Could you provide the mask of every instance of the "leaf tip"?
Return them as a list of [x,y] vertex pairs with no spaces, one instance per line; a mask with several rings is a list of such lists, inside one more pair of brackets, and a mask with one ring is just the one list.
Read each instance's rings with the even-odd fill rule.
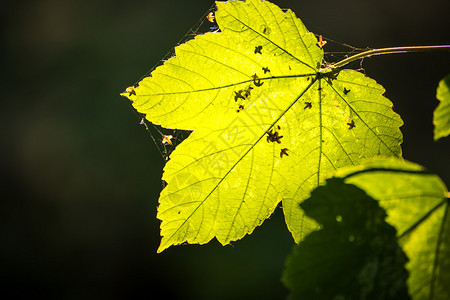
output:
[[158,254],[163,252],[163,251],[169,247],[171,246],[166,244],[168,243],[166,243],[162,241],[161,241],[160,245],[157,250],[157,252]]

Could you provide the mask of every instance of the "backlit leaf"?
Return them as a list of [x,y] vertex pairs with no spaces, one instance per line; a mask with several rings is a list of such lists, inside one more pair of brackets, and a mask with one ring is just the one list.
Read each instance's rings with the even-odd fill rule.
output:
[[450,134],[450,74],[449,74],[439,82],[439,85],[437,91],[436,97],[440,102],[438,106],[434,111],[433,122],[435,126],[434,133],[434,139],[437,140]]
[[160,196],[157,216],[161,221],[162,242],[158,251],[183,242],[205,244],[215,237],[223,245],[250,233],[270,215],[278,204],[282,201],[286,222],[296,242],[318,226],[304,215],[298,204],[309,197],[310,192],[340,167],[357,164],[362,159],[379,155],[401,157],[402,135],[399,128],[402,124],[400,117],[391,110],[392,103],[382,95],[385,89],[374,81],[353,70],[322,71],[321,67],[323,52],[316,38],[290,10],[284,11],[268,1],[250,0],[246,2],[235,1],[217,2],[218,10],[215,15],[220,32],[199,35],[192,40],[175,48],[175,55],[153,71],[150,77],[144,78],[133,91],[124,93],[139,112],[144,113],[149,121],[167,128],[193,130],[192,134],[175,149],[165,167],[163,178],[167,183]]

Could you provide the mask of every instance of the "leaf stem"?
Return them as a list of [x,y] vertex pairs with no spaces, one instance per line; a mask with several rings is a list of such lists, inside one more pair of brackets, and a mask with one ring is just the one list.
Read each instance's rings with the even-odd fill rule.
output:
[[439,45],[437,46],[416,46],[398,47],[394,47],[374,49],[362,52],[344,59],[325,68],[321,70],[322,73],[330,71],[333,69],[339,68],[347,64],[356,60],[368,57],[375,55],[390,54],[401,53],[424,52],[435,52],[450,51],[450,45]]

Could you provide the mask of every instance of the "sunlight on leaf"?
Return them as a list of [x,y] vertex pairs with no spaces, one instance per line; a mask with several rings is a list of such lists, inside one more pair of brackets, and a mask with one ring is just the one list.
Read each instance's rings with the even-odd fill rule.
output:
[[435,141],[441,138],[448,136],[450,133],[450,73],[440,81],[437,90],[436,98],[441,102],[435,110],[433,118],[433,122],[435,126],[434,133],[434,139]]
[[359,166],[344,168],[338,172],[338,176],[345,179],[345,183],[352,184],[362,189],[370,196],[379,201],[380,206],[386,210],[387,216],[387,222],[396,228],[399,242],[409,259],[407,266],[410,276],[408,280],[409,292],[414,299],[450,299],[450,233],[450,227],[448,190],[438,176],[426,171],[422,167],[415,164],[392,159],[385,160],[373,160]]
[[165,167],[163,178],[167,185],[160,195],[157,217],[161,220],[162,241],[158,251],[183,242],[204,244],[215,238],[225,245],[250,233],[270,216],[281,200],[288,228],[297,242],[318,226],[315,222],[304,216],[299,204],[310,196],[310,192],[340,167],[358,164],[361,159],[379,155],[400,157],[402,137],[399,127],[403,124],[401,118],[392,111],[392,103],[382,95],[385,90],[374,81],[355,71],[344,70],[322,73],[321,68],[323,53],[314,34],[310,33],[290,9],[285,12],[268,1],[250,0],[246,2],[235,1],[217,2],[216,20],[221,32],[201,34],[192,40],[175,48],[175,55],[145,78],[130,92],[122,93],[133,102],[133,106],[151,122],[167,128],[193,130],[192,134],[175,149]]

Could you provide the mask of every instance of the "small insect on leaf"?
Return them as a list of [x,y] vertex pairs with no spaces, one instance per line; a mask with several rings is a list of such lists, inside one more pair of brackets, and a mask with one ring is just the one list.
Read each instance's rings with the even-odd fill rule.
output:
[[284,137],[283,136],[279,136],[279,133],[277,131],[273,132],[272,128],[271,130],[267,132],[267,142],[274,142],[281,143],[280,139]]
[[256,46],[254,52],[256,54],[263,54],[261,53],[262,47],[262,46]]
[[247,89],[242,92],[244,92],[243,96],[245,97],[243,98],[248,98],[251,94],[251,90],[254,88],[250,86],[249,85]]
[[261,25],[260,30],[261,30],[263,34],[267,35],[270,34],[271,30],[270,28],[265,25]]
[[343,92],[346,96],[350,91],[350,89],[348,89],[344,88]]
[[287,148],[282,148],[280,152],[280,158],[283,158],[283,155],[289,156],[290,155],[286,152],[290,150]]
[[172,141],[170,140],[174,137],[171,135],[163,135],[162,145],[163,144],[167,144],[172,145]]
[[206,17],[209,22],[214,23],[215,17],[213,12],[210,12]]
[[245,97],[241,94],[245,91],[241,89],[242,90],[236,91],[234,91],[235,95],[234,98],[235,102],[239,100],[240,99],[245,100]]
[[304,109],[308,109],[306,108],[311,109],[312,107],[312,103],[310,102],[304,102],[305,105]]
[[254,75],[252,75],[254,85],[258,87],[263,85],[263,83],[255,73]]
[[351,119],[351,121],[346,124],[349,126],[349,129],[352,129],[357,126],[355,124],[353,119],[352,121]]
[[323,41],[322,35],[319,35],[318,47],[319,46],[321,48],[328,42],[324,40]]
[[125,92],[129,93],[131,95],[136,95],[136,93],[134,89],[135,89],[135,86],[130,86],[126,88]]
[[264,72],[265,75],[266,73],[271,71],[270,70],[268,67],[263,67],[262,69]]

